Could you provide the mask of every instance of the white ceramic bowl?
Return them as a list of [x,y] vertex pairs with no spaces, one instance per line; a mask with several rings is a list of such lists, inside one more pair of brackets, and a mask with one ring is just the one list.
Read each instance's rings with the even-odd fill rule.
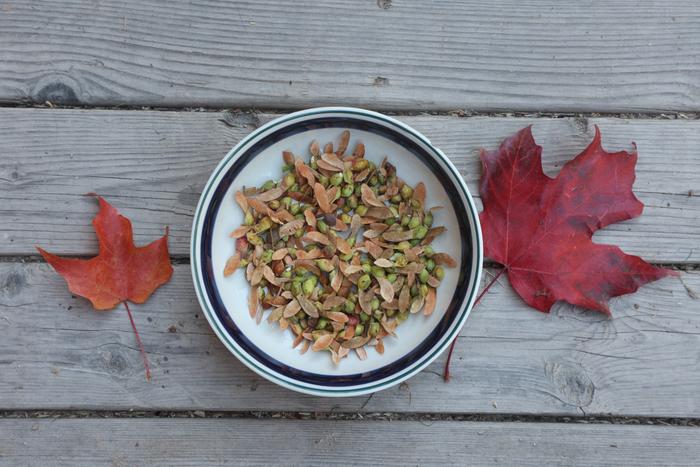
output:
[[[191,245],[191,262],[194,284],[202,309],[216,334],[232,353],[251,369],[271,381],[293,390],[323,396],[344,396],[366,394],[396,385],[422,370],[448,346],[465,322],[473,305],[481,275],[482,257],[482,240],[477,211],[464,181],[448,158],[423,135],[397,120],[381,114],[356,108],[331,107],[305,110],[281,117],[264,125],[246,137],[223,158],[207,182],[195,213]],[[343,129],[350,129],[350,152],[358,141],[365,144],[367,158],[379,163],[385,155],[397,168],[397,175],[411,185],[423,181],[427,190],[426,207],[438,205],[445,207],[434,214],[434,225],[444,225],[449,229],[432,243],[435,250],[447,252],[458,261],[460,267],[446,270],[445,278],[438,289],[436,310],[431,316],[413,315],[397,328],[397,337],[384,338],[385,352],[381,355],[367,346],[369,358],[361,362],[353,352],[338,365],[333,364],[327,352],[308,352],[302,355],[292,347],[292,334],[264,321],[258,326],[247,312],[248,285],[241,270],[228,278],[223,276],[224,263],[234,253],[234,243],[227,234],[243,223],[243,214],[234,200],[234,192],[245,186],[258,186],[270,179],[279,179],[282,175],[282,150],[289,150],[307,159],[309,143],[315,139],[323,144],[329,141],[336,143]]]

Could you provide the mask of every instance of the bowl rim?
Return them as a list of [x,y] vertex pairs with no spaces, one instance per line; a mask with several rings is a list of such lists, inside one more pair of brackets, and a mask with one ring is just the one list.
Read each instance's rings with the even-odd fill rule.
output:
[[[450,345],[466,322],[476,299],[483,267],[483,241],[478,212],[471,194],[463,178],[450,159],[425,136],[405,123],[380,113],[359,108],[335,106],[333,107],[316,107],[282,115],[264,124],[247,135],[230,150],[217,165],[204,186],[193,217],[190,245],[190,260],[193,283],[199,304],[213,331],[229,351],[251,370],[268,380],[288,389],[307,394],[329,397],[339,397],[356,396],[376,392],[397,385],[421,371],[436,359]],[[471,246],[474,254],[473,265],[469,281],[471,291],[461,307],[463,311],[457,318],[454,326],[447,332],[448,336],[429,350],[430,356],[414,367],[408,367],[379,381],[351,386],[331,387],[298,381],[277,373],[260,362],[255,361],[245,350],[240,348],[228,333],[223,329],[209,306],[204,290],[204,278],[201,274],[201,260],[199,253],[201,230],[204,220],[203,214],[211,201],[209,193],[223,170],[234,160],[237,153],[269,130],[276,127],[284,128],[285,125],[307,117],[338,113],[366,117],[397,128],[408,133],[424,144],[433,157],[439,158],[454,175],[455,185],[464,192],[465,206],[469,212],[469,224],[474,233]]]

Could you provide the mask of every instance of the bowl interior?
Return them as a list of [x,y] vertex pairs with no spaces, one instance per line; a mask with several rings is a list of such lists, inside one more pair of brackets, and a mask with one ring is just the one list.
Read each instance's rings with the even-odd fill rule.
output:
[[[430,334],[443,319],[455,290],[460,269],[446,269],[446,275],[438,290],[436,311],[428,317],[418,314],[412,316],[398,327],[396,338],[389,336],[384,340],[385,352],[381,356],[371,347],[367,347],[369,357],[362,362],[353,352],[338,365],[333,364],[328,352],[311,352],[301,355],[298,349],[292,349],[292,332],[280,330],[278,325],[271,325],[264,321],[258,325],[249,316],[246,303],[249,288],[242,270],[231,276],[223,277],[223,271],[226,261],[234,252],[234,242],[227,235],[243,223],[243,214],[234,200],[234,193],[246,186],[259,186],[269,179],[279,179],[282,175],[282,150],[290,150],[296,155],[307,159],[309,143],[315,139],[323,144],[330,141],[336,143],[343,128],[324,128],[308,130],[285,138],[269,145],[254,158],[232,182],[217,213],[213,232],[212,255],[214,279],[227,311],[239,329],[262,351],[282,364],[306,371],[326,375],[346,375],[371,371],[398,360],[412,350]],[[433,242],[434,250],[448,252],[455,258],[462,258],[462,248],[456,212],[444,187],[426,165],[399,143],[370,132],[356,129],[351,131],[350,149],[358,142],[364,142],[366,149],[366,158],[379,164],[384,156],[397,167],[398,176],[413,186],[422,180],[426,187],[426,206],[444,206],[434,214],[434,225],[444,225],[448,230]]]

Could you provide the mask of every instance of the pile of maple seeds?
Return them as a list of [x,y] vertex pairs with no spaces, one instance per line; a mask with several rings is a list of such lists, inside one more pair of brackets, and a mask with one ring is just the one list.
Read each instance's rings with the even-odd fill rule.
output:
[[367,359],[366,345],[374,346],[378,353],[384,353],[383,337],[394,335],[398,325],[422,309],[425,316],[434,312],[436,301],[436,289],[446,274],[442,266],[455,267],[457,262],[447,254],[434,252],[430,244],[446,227],[433,227],[433,214],[439,207],[424,210],[426,191],[422,181],[413,188],[397,177],[396,168],[385,158],[379,166],[365,158],[365,146],[359,142],[350,156],[345,154],[351,135],[345,130],[335,151],[332,143],[326,144],[322,152],[318,142],[313,141],[309,149],[311,157],[308,164],[288,151],[283,152],[284,175],[280,181],[268,181],[259,188],[251,188],[236,192],[235,199],[245,214],[244,224],[229,235],[236,240],[236,252],[226,263],[224,275],[229,276],[239,268],[243,268],[251,287],[249,295],[249,314],[260,323],[264,310],[272,309],[267,320],[293,332],[295,336],[293,347],[303,344],[300,352],[328,350],[336,364],[353,349],[361,360]]

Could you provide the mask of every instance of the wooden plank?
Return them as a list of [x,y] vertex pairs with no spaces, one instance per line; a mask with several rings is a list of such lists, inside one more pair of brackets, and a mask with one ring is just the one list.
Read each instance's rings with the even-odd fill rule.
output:
[[[153,368],[153,383],[145,382],[142,362],[124,309],[96,314],[84,299],[71,297],[62,279],[44,263],[0,263],[0,409],[20,409],[277,410],[320,411],[581,414],[645,415],[667,417],[700,417],[700,362],[696,357],[700,341],[699,304],[677,279],[665,279],[645,287],[636,294],[612,300],[613,319],[561,304],[548,315],[527,308],[503,279],[476,308],[463,329],[453,357],[452,380],[448,385],[442,381],[444,355],[427,369],[400,386],[366,397],[331,399],[298,395],[259,378],[237,361],[213,335],[196,302],[187,265],[176,265],[173,280],[157,291],[146,304],[133,306],[136,321]],[[683,281],[688,288],[700,293],[700,274],[696,271],[683,274]]]
[[641,465],[693,466],[700,452],[700,431],[697,427],[540,423],[531,423],[380,421],[213,419],[70,419],[0,420],[0,462],[9,465],[91,466],[96,465],[220,465],[232,463],[255,466],[279,465],[390,465],[492,465],[547,466],[551,465],[604,466]]
[[338,0],[321,2],[268,0],[231,2],[219,0],[195,3],[180,0],[163,4],[133,0],[104,0],[97,3],[11,0],[3,2],[0,18],[0,102],[54,102],[67,104],[297,108],[317,105],[342,104],[394,110],[471,108],[484,110],[567,111],[700,111],[700,95],[697,91],[700,66],[697,45],[700,40],[700,5],[690,0],[675,2],[629,0],[591,5],[572,0],[557,2],[532,2],[457,0],[428,3],[417,0],[370,0],[359,4]]
[[[0,109],[0,138],[3,156],[0,160],[0,222],[4,227],[0,255],[34,255],[36,245],[64,254],[89,254],[96,251],[95,239],[90,222],[96,210],[95,201],[79,196],[92,191],[102,194],[134,221],[136,241],[147,242],[162,234],[165,225],[170,225],[172,254],[187,255],[192,214],[203,185],[216,164],[239,140],[260,122],[275,117],[267,114],[247,114],[180,112],[18,109]],[[636,142],[640,153],[635,191],[647,206],[641,218],[611,226],[596,234],[596,241],[617,244],[627,251],[657,262],[700,262],[700,162],[694,149],[700,144],[700,121],[551,118],[471,118],[411,116],[399,118],[422,131],[454,161],[475,195],[481,170],[478,155],[479,147],[496,148],[502,139],[528,124],[533,124],[536,138],[543,147],[546,172],[552,174],[591,141],[594,123],[602,128],[605,147],[611,150],[629,149],[631,140]]]

